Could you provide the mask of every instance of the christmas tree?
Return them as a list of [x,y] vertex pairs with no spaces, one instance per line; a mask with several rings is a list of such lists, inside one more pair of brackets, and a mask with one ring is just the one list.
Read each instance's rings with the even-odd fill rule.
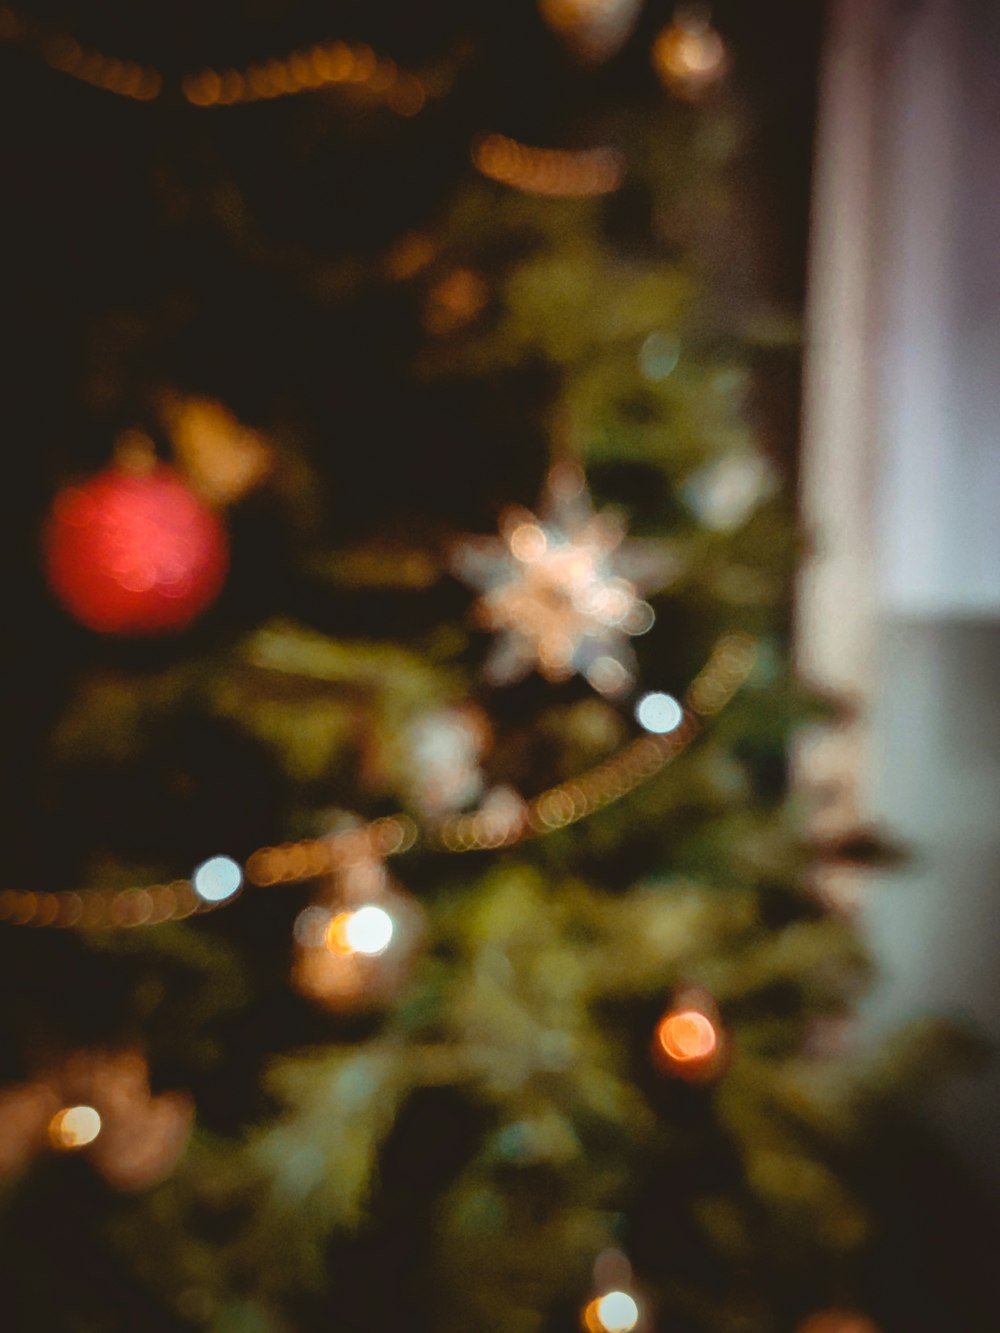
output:
[[[829,872],[876,850],[864,838],[824,844],[788,772],[792,738],[837,711],[796,680],[790,665],[797,392],[809,129],[820,16],[801,5],[667,9],[630,0],[415,5],[61,6],[0,9],[8,125],[9,438],[26,474],[7,494],[4,530],[17,557],[7,595],[1,1142],[5,1306],[14,1330],[350,1331],[854,1333],[993,1327],[957,1305],[937,1306],[911,1265],[918,1238],[892,1250],[908,1278],[892,1293],[873,1280],[887,1115],[882,1066],[849,1059],[837,1042],[870,967]],[[934,1041],[908,1046],[917,1079]]]

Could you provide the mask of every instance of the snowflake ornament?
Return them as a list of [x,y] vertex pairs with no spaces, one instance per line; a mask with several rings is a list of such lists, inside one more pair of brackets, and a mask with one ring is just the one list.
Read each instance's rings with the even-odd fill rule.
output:
[[465,539],[452,551],[452,568],[457,577],[481,593],[473,611],[479,623],[500,635],[484,669],[489,683],[500,685],[516,682],[534,670],[555,683],[581,673],[600,694],[623,695],[635,681],[635,657],[628,638],[650,630],[655,613],[640,595],[663,586],[671,572],[665,550],[641,541],[626,541],[623,521],[614,511],[595,512],[579,469],[561,464],[550,472],[539,516],[520,508],[512,508],[501,517],[499,538]]

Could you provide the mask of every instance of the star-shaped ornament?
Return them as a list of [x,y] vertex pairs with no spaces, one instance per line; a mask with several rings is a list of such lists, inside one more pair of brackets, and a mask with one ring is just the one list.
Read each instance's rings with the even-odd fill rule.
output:
[[581,673],[596,690],[608,696],[622,696],[634,683],[636,661],[628,638],[647,632],[654,623],[654,612],[641,595],[664,586],[672,573],[665,549],[644,541],[626,541],[622,517],[610,510],[595,512],[580,469],[563,463],[550,471],[538,516],[522,508],[511,508],[501,516],[499,538],[466,538],[452,550],[452,569],[458,577],[481,593],[473,611],[479,623],[500,635],[484,669],[490,684],[511,684],[535,670],[555,683]]

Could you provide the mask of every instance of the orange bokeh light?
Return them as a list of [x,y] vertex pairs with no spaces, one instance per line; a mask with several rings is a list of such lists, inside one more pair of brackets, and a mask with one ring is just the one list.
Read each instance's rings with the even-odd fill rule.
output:
[[102,1128],[101,1116],[92,1106],[78,1105],[63,1108],[53,1117],[49,1124],[49,1135],[51,1143],[57,1150],[70,1151],[84,1147],[94,1141],[98,1136]]
[[728,71],[730,61],[727,48],[719,33],[704,18],[674,18],[654,41],[652,52],[653,66],[666,87],[676,95],[693,99],[723,77]]
[[585,1308],[583,1312],[583,1324],[588,1333],[605,1333],[604,1326],[601,1322],[598,1313],[599,1300],[594,1298]]
[[356,952],[348,937],[348,932],[353,913],[346,911],[334,916],[327,928],[325,939],[326,947],[330,952],[344,956],[348,956]]
[[582,1321],[587,1333],[628,1333],[635,1328],[640,1316],[639,1308],[634,1299],[625,1292],[619,1291],[612,1291],[596,1298],[589,1303],[582,1312]]
[[657,1026],[656,1037],[658,1044],[670,1062],[685,1065],[700,1064],[709,1060],[718,1049],[719,1039],[715,1026],[705,1014],[696,1010],[682,1010],[669,1013],[663,1017]]

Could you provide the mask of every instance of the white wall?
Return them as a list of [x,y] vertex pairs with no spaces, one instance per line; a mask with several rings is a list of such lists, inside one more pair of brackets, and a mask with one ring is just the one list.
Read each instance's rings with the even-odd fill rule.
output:
[[[1000,1045],[1000,835],[995,811],[1000,793],[1000,704],[995,663],[1000,646],[1000,4],[937,0],[901,3],[837,0],[832,7],[818,148],[808,354],[803,507],[817,547],[802,577],[799,658],[806,673],[858,699],[864,710],[859,722],[806,754],[807,777],[834,785],[831,822],[878,821],[911,846],[912,867],[864,890],[863,918],[883,975],[866,1011],[867,1035],[881,1034],[916,1014],[932,1011],[968,1017]],[[973,1160],[1000,1180],[1000,1071],[953,1091],[945,1112],[952,1134]]]
[[1000,8],[945,0],[926,0],[897,25],[876,112],[883,125],[879,171],[881,272],[875,273],[883,298],[871,351],[880,359],[879,488],[876,519],[878,596],[885,611],[911,615],[1000,614],[1000,121],[1000,30],[996,19]]

